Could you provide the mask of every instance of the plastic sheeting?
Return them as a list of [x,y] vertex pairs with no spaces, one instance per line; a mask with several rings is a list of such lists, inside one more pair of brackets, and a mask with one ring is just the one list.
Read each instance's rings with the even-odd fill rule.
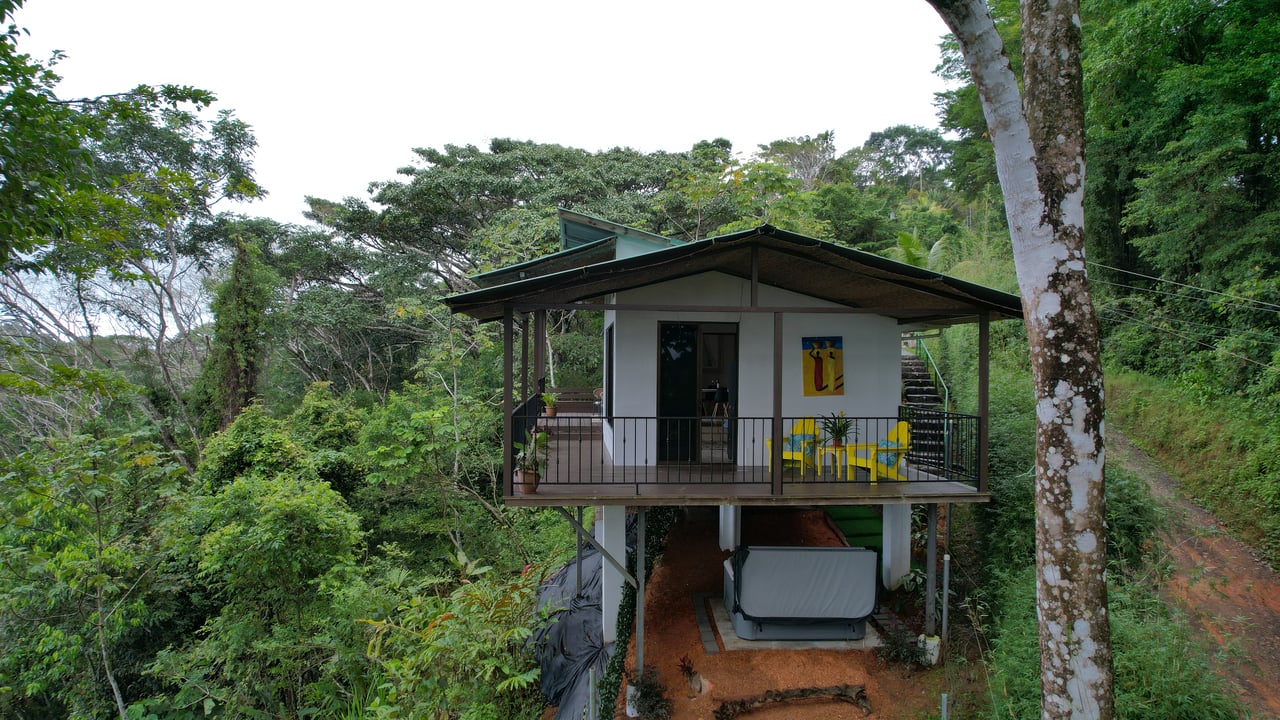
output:
[[[553,612],[547,624],[533,638],[542,673],[541,690],[551,704],[557,707],[556,720],[579,720],[597,717],[597,708],[591,706],[594,698],[591,678],[600,679],[614,650],[613,643],[604,644],[602,626],[602,576],[603,558],[593,546],[582,547],[582,591],[575,596],[577,558],[570,561],[547,580],[540,589],[538,607]],[[628,557],[634,554],[637,540],[637,517],[630,513],[627,518],[625,543]]]
[[596,679],[603,676],[613,645],[605,646],[602,633],[601,584],[602,557],[593,547],[583,550],[582,579],[582,593],[575,596],[576,558],[554,574],[541,588],[538,608],[561,608],[535,636],[538,657],[542,670],[541,688],[550,703],[558,707],[557,720],[579,719],[593,716],[594,708],[584,715],[593,698],[590,682],[592,668]]

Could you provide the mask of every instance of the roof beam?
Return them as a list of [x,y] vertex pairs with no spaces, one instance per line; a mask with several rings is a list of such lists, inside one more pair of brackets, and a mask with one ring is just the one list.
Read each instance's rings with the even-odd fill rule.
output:
[[[597,311],[611,310],[624,312],[629,311],[700,313],[712,312],[765,314],[784,313],[807,314],[874,314],[897,317],[904,311],[900,306],[859,307],[841,306],[833,307],[811,306],[757,306],[735,305],[729,306],[670,304],[604,303],[521,303],[517,306],[522,310],[564,310]],[[977,314],[973,308],[956,309],[942,308],[911,308],[911,315],[906,317],[905,322],[914,322],[926,319],[972,317]]]

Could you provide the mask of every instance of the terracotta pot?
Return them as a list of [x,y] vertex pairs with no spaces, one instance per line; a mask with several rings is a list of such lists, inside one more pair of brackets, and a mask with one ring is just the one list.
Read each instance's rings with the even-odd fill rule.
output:
[[549,406],[544,408],[544,415],[547,417],[555,417],[557,413],[557,408],[553,406]]
[[536,472],[517,470],[514,485],[514,492],[518,495],[527,495],[536,494],[537,489],[540,482],[540,475]]

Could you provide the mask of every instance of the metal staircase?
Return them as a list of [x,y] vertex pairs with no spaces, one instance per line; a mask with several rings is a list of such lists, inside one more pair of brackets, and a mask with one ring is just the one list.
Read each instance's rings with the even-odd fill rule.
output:
[[[904,346],[901,358],[903,416],[911,422],[911,438],[912,448],[907,457],[909,462],[931,458],[936,462],[947,456],[948,450],[946,419],[939,411],[947,411],[946,402],[935,381],[935,374],[930,370],[931,358],[929,363]],[[923,349],[923,343],[919,342],[917,346]],[[922,352],[927,356],[927,348]]]

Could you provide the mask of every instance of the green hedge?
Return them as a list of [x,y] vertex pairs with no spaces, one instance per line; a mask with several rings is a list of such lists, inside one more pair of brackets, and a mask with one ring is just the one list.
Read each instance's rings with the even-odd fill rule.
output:
[[[617,623],[616,642],[605,672],[598,682],[599,698],[599,718],[613,717],[626,668],[628,657],[627,651],[634,628],[636,605],[636,589],[628,583],[624,583]],[[656,507],[648,510],[646,518],[645,577],[649,577],[656,563],[665,549],[667,536],[680,516],[679,509],[674,507]],[[627,564],[629,571],[635,574],[635,554],[629,554]]]

